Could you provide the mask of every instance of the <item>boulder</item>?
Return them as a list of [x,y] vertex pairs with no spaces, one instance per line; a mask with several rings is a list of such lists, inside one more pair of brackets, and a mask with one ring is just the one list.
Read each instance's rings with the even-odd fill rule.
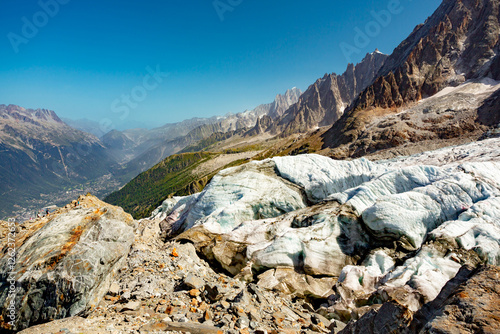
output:
[[[121,266],[128,253],[134,238],[134,222],[131,216],[123,212],[121,208],[114,207],[103,202],[92,196],[80,197],[81,207],[72,209],[64,209],[38,221],[28,230],[17,238],[17,254],[15,265],[11,267],[7,253],[0,260],[0,301],[2,320],[1,327],[21,329],[37,324],[67,317],[81,315],[99,303],[102,298],[109,290],[113,276]],[[15,302],[17,312],[14,326],[9,325],[9,304]],[[10,293],[11,281],[16,283],[15,294]]]

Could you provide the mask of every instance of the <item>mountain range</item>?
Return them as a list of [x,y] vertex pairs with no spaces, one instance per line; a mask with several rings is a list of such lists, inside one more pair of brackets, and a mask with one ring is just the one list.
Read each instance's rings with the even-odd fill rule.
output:
[[[0,149],[2,158],[0,160],[0,211],[3,217],[9,214],[17,208],[21,208],[31,202],[36,203],[40,208],[52,202],[49,195],[54,192],[66,191],[92,181],[96,181],[111,173],[111,168],[114,162],[108,155],[105,147],[98,138],[93,135],[74,129],[67,125],[52,111],[41,109],[33,110],[11,105],[0,105]],[[48,197],[41,199],[41,194]]]
[[[46,216],[16,225],[15,261],[12,265],[12,223],[0,221],[0,330],[25,334],[73,332],[147,332],[168,331],[210,333],[369,333],[500,333],[500,131],[500,0],[444,0],[435,13],[415,29],[389,56],[377,51],[367,54],[359,65],[350,64],[342,75],[328,74],[312,83],[304,93],[293,88],[270,103],[239,114],[185,121],[150,130],[111,131],[100,138],[67,126],[53,111],[24,109],[17,106],[0,106],[0,143],[2,192],[0,203],[24,204],[27,197],[35,200],[40,193],[68,187],[80,192],[82,184],[107,185],[96,190],[116,189],[102,200],[90,194],[82,195]],[[9,323],[11,298],[18,304],[18,316]],[[17,294],[11,295],[13,274]]]
[[[278,94],[272,103],[264,104],[245,112],[209,118],[195,118],[149,130],[140,128],[121,131],[114,130],[102,135],[97,123],[89,121],[77,122],[66,119],[67,124],[59,118],[55,112],[43,109],[34,110],[12,105],[0,105],[0,145],[2,157],[0,164],[0,215],[5,217],[15,212],[21,212],[29,217],[44,206],[63,203],[77,193],[89,191],[100,196],[115,190],[122,185],[168,156],[212,135],[212,134],[253,127],[261,115],[279,115],[298,99],[301,93],[296,87],[282,95]],[[90,132],[85,132],[71,127],[68,123]],[[89,131],[101,135],[100,139]]]

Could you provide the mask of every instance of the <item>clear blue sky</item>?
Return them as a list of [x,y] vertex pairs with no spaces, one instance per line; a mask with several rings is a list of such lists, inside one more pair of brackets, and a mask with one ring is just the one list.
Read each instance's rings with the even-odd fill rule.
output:
[[[44,13],[38,0],[1,0],[0,8],[0,104],[16,104],[30,108],[45,108],[54,110],[58,115],[75,119],[86,118],[98,121],[109,118],[117,127],[144,124],[150,127],[194,117],[206,117],[239,112],[273,100],[275,95],[295,86],[303,90],[327,72],[343,73],[348,62],[340,47],[341,42],[355,46],[356,27],[364,31],[370,22],[376,22],[370,11],[386,10],[392,0],[315,1],[275,0],[219,0],[219,13],[211,0],[148,0],[138,1],[120,0],[41,0],[42,4],[60,1],[59,9],[49,6],[52,16]],[[388,54],[439,6],[439,0],[400,0],[398,14],[391,14],[391,22],[377,31],[350,58],[351,62],[359,62],[366,53],[378,48]],[[148,73],[147,67],[170,73],[159,85],[150,79],[145,87],[143,80]],[[133,91],[136,98],[126,104],[120,99]],[[32,32],[28,26],[32,24],[38,31]]]

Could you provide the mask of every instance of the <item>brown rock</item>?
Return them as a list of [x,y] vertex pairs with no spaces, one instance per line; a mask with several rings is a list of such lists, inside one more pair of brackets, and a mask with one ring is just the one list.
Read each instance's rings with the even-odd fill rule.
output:
[[172,252],[171,253],[172,256],[174,257],[178,257],[179,255],[177,252],[176,248],[173,248]]
[[193,297],[196,297],[200,295],[202,293],[197,289],[193,289],[189,291],[189,295]]
[[427,304],[415,315],[415,319],[410,330],[428,333],[465,333],[469,332],[480,333],[500,333],[500,285],[500,266],[486,266],[474,271],[466,266],[461,269],[454,279],[447,283],[435,300]]
[[193,334],[224,334],[223,330],[216,327],[202,324],[192,323],[187,322],[183,323],[177,322],[156,322],[158,323],[149,324],[141,328],[142,331],[172,331],[189,332]]

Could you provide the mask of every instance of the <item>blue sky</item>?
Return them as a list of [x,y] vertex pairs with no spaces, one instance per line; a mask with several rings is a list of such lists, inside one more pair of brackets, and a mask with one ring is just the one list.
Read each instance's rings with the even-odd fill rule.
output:
[[[385,53],[390,53],[420,23],[433,13],[441,2],[436,0],[371,0],[336,1],[328,0],[307,1],[281,0],[146,0],[142,1],[88,0],[1,0],[0,8],[0,104],[16,104],[29,108],[45,108],[54,110],[58,115],[75,119],[86,118],[97,121],[107,121],[119,128],[143,125],[153,127],[194,117],[207,117],[239,112],[273,100],[275,95],[295,86],[304,90],[318,78],[329,72],[343,73],[349,61],[356,63],[376,48]],[[370,36],[356,45],[356,33],[367,29]],[[340,44],[356,48],[347,58],[342,51]],[[162,73],[154,78],[147,73],[158,70]],[[376,19],[372,12],[390,14]]]

